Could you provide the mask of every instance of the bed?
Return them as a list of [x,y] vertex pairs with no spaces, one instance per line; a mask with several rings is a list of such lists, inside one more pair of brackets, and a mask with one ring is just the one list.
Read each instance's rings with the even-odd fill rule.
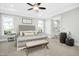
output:
[[46,38],[48,38],[47,35],[43,34],[40,34],[40,35],[28,36],[18,36],[17,40],[20,41],[27,41],[38,40]]
[[[23,27],[23,25],[19,26],[20,29],[19,31],[21,32],[19,33],[20,35],[18,37],[16,41],[17,50],[20,50],[23,49],[27,47],[25,46],[26,45],[26,42],[29,42],[29,41],[44,40],[48,39],[48,36],[45,33],[36,34],[36,32],[35,32],[35,26],[31,26],[31,27],[27,25],[26,26],[24,25],[24,27]],[[29,29],[26,28],[28,27]],[[23,28],[25,28],[23,29]],[[25,29],[25,30],[24,30]]]
[[18,36],[18,37],[16,41],[17,46],[17,50],[23,49],[27,47],[25,47],[26,42],[39,40],[47,40],[48,38],[48,36],[43,34],[39,34],[41,35],[29,36]]

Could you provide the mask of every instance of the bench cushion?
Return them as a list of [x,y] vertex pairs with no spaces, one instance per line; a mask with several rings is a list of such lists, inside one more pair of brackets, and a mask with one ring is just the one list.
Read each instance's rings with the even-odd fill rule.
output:
[[26,47],[28,48],[40,45],[47,44],[48,42],[48,40],[37,40],[35,41],[31,41],[26,43]]

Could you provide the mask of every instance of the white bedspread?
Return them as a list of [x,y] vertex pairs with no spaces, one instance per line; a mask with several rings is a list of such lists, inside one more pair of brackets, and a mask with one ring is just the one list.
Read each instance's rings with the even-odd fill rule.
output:
[[35,40],[45,38],[47,38],[47,35],[42,34],[44,35],[40,35],[30,36],[20,36],[16,39],[19,41],[23,41],[28,40],[26,41],[31,40]]

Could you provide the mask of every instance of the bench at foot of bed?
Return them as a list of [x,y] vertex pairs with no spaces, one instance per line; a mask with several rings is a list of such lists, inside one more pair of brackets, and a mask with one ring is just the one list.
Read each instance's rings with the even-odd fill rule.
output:
[[32,41],[26,42],[26,53],[28,56],[29,51],[29,47],[30,48],[41,46],[43,45],[44,46],[47,48],[48,48],[47,43],[48,45],[48,40],[35,40],[37,41]]

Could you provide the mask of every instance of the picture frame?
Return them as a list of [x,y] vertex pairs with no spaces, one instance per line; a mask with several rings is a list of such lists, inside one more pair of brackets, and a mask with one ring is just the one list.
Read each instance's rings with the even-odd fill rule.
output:
[[22,21],[23,24],[32,24],[32,19],[30,18],[23,18]]

